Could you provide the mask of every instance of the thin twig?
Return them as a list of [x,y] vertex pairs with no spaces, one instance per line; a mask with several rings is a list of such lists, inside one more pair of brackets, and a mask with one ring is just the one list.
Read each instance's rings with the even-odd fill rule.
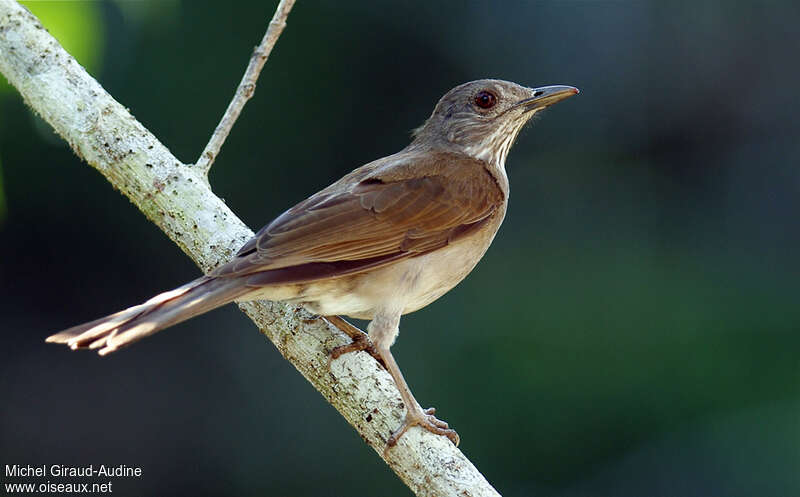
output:
[[266,32],[261,42],[255,49],[250,59],[248,66],[230,103],[196,164],[202,175],[207,177],[209,171],[222,146],[246,103],[254,94],[258,77],[274,46],[286,25],[286,19],[296,0],[281,0],[269,24]]

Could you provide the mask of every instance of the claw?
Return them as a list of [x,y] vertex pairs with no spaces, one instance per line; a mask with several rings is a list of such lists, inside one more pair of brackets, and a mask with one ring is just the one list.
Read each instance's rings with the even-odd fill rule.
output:
[[384,456],[391,447],[395,446],[402,435],[412,426],[419,426],[435,434],[445,436],[457,447],[460,441],[460,437],[455,430],[449,428],[448,423],[438,419],[434,416],[435,408],[430,408],[422,410],[418,409],[409,409],[402,424],[387,440],[387,444],[384,450]]

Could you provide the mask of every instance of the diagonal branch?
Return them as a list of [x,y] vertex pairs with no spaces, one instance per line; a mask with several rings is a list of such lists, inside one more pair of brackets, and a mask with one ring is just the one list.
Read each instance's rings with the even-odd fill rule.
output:
[[261,42],[254,50],[247,68],[237,89],[234,96],[196,164],[203,175],[207,176],[212,165],[245,104],[254,94],[258,77],[276,42],[286,25],[286,19],[296,0],[281,0]]
[[[111,96],[66,52],[33,15],[13,0],[0,0],[0,71],[19,91],[29,106],[43,117],[80,157],[100,172],[205,271],[229,259],[253,234],[210,189],[203,174],[176,159],[168,149]],[[495,496],[499,495],[464,455],[447,440],[421,429],[411,429],[395,447],[383,454],[386,438],[402,422],[404,411],[399,394],[391,378],[367,353],[348,354],[328,365],[328,355],[333,347],[350,342],[345,335],[325,322],[284,304],[264,301],[241,304],[242,309],[279,350],[342,415],[418,496]]]

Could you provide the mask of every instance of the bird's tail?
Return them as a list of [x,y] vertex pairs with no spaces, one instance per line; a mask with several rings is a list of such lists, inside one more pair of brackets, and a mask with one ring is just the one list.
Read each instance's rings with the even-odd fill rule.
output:
[[105,355],[170,326],[233,301],[249,290],[237,279],[202,277],[175,289],[157,295],[143,303],[99,319],[64,330],[47,338],[46,342],[67,344],[73,349],[83,348],[98,349],[99,355]]

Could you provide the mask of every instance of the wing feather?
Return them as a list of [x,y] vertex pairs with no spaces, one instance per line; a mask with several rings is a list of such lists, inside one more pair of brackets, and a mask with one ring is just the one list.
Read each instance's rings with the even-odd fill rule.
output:
[[[260,275],[251,279],[264,283],[302,281],[357,272],[439,248],[469,233],[493,215],[505,203],[505,194],[483,162],[445,153],[420,155],[401,153],[364,166],[327,188],[285,212],[264,228],[242,248],[236,258],[212,273],[216,276]],[[425,177],[418,177],[414,171],[427,171]],[[418,167],[408,167],[413,160]]]

